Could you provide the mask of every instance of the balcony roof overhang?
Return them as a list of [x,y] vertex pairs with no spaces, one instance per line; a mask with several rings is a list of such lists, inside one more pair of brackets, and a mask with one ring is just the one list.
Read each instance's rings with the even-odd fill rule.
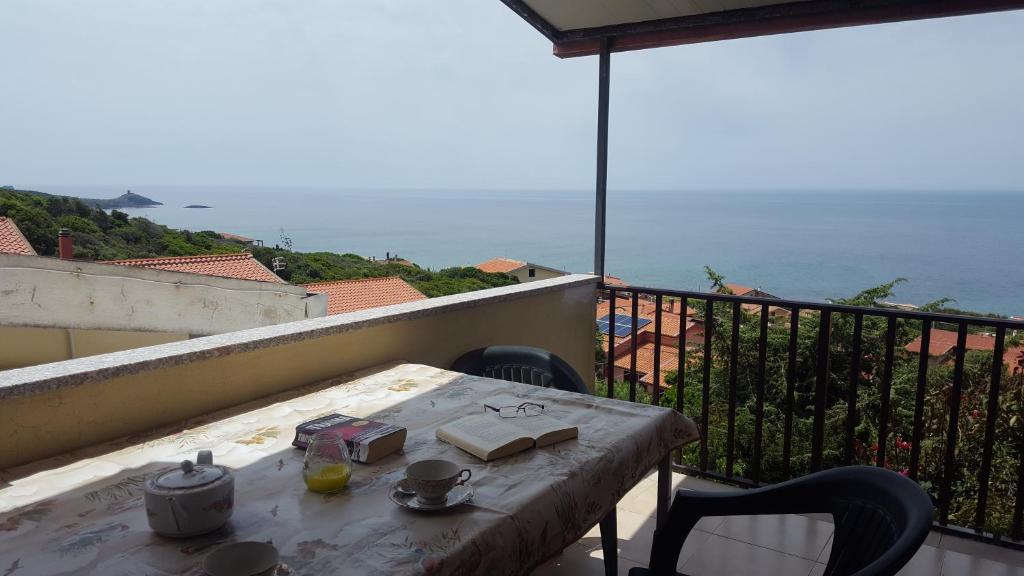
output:
[[992,12],[1024,8],[1024,0],[798,0],[794,1],[752,0],[666,0],[654,1],[624,0],[501,0],[552,42],[554,55],[563,58],[600,54],[602,40],[607,39],[610,52],[616,52],[796,32]]

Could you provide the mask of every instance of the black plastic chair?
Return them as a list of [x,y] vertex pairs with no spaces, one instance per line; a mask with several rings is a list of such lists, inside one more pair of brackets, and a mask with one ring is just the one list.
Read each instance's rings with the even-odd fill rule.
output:
[[552,387],[562,390],[586,394],[590,393],[580,376],[565,360],[550,352],[540,348],[521,346],[491,346],[466,353],[454,362],[450,369],[467,374],[547,387]]
[[678,558],[685,539],[700,518],[707,516],[825,513],[833,514],[835,526],[832,548],[825,572],[825,576],[892,576],[914,556],[931,529],[934,508],[931,499],[915,482],[889,470],[865,465],[832,469],[764,488],[741,491],[719,492],[677,491],[665,525],[655,532],[649,568],[633,568],[628,576],[675,576]]

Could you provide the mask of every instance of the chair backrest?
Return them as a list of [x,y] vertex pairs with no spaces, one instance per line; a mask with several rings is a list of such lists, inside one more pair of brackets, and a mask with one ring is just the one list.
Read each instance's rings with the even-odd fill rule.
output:
[[450,369],[463,373],[540,386],[587,394],[590,392],[579,375],[565,360],[550,352],[539,348],[522,346],[490,346],[468,352],[454,362]]
[[[911,559],[927,536],[932,524],[934,506],[929,496],[913,481],[890,471],[874,467],[837,468],[838,483],[823,485],[816,496],[827,501],[836,524],[832,547],[825,572],[826,576],[877,576],[894,574]],[[830,494],[832,487],[841,489]]]
[[934,507],[930,498],[915,482],[892,471],[871,466],[852,466],[827,470],[767,487],[736,492],[698,492],[679,490],[673,502],[666,527],[657,531],[652,549],[651,570],[653,574],[672,574],[684,540],[699,518],[706,516],[825,513],[833,515],[835,530],[830,554],[824,576],[892,576],[910,560],[928,535],[932,522]]

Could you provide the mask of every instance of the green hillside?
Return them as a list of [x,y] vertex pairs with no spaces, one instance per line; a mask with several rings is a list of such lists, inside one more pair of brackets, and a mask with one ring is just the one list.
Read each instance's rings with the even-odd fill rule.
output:
[[[216,232],[175,230],[140,217],[130,217],[124,212],[113,210],[109,213],[88,205],[79,199],[0,187],[0,216],[6,216],[14,220],[36,251],[43,256],[57,256],[57,235],[60,228],[70,228],[74,237],[74,258],[82,260],[103,260],[241,252],[245,246],[237,242],[224,239]],[[356,254],[339,254],[327,252],[303,253],[277,247],[255,247],[252,254],[269,268],[274,257],[283,257],[286,267],[278,273],[283,279],[296,284],[320,281],[388,276],[400,276],[428,296],[433,297],[517,283],[514,277],[503,274],[490,274],[471,267],[456,267],[433,271],[414,266],[370,261]]]

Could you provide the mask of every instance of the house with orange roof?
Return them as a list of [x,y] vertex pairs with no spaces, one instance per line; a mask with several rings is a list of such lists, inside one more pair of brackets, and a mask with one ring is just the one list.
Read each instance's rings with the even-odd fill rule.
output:
[[261,263],[251,253],[245,252],[236,253],[190,256],[163,257],[119,260],[108,261],[104,263],[153,269],[173,271],[265,282],[286,283],[282,279]]
[[9,254],[38,255],[12,219],[5,217],[0,217],[0,253]]
[[[664,386],[665,378],[668,373],[678,369],[681,338],[689,348],[703,342],[703,322],[695,316],[695,311],[688,307],[682,314],[681,301],[677,299],[666,299],[661,306],[661,334],[660,383]],[[632,298],[616,297],[614,317],[609,310],[610,300],[599,300],[596,308],[598,327],[601,334],[603,348],[607,350],[608,338],[613,336],[615,344],[613,351],[614,372],[616,380],[628,380],[631,375],[633,339],[632,334]],[[658,308],[656,302],[642,298],[637,301],[637,324],[636,343],[637,351],[636,370],[638,383],[651,390],[654,384],[654,358]]]
[[485,262],[475,265],[476,268],[489,273],[504,273],[515,277],[522,283],[539,280],[549,279],[567,275],[569,272],[529,262],[505,258],[494,258]]
[[[957,346],[958,332],[936,328],[931,328],[928,352],[930,366],[947,363],[953,361]],[[985,334],[970,334],[966,334],[965,348],[969,351],[985,351],[992,352],[995,348],[995,337]],[[918,337],[904,347],[905,351],[915,354],[920,354],[922,347],[922,335]],[[1006,357],[1004,353],[1004,361]]]
[[1015,346],[1005,350],[1003,360],[1005,365],[1006,364],[1011,375],[1012,376],[1024,378],[1024,346]]
[[370,278],[313,283],[304,285],[309,293],[318,294],[326,294],[328,298],[328,314],[332,315],[428,299],[425,295],[399,277]]
[[224,239],[240,243],[249,246],[254,245],[259,246],[263,246],[262,240],[258,240],[235,234],[220,232],[220,236]]
[[[777,299],[778,297],[757,288],[753,288],[739,284],[733,283],[725,283],[724,290],[720,290],[721,293],[727,293],[739,296],[758,298]],[[768,311],[769,316],[777,318],[788,317],[790,313],[789,309],[775,306],[769,306]],[[761,305],[753,303],[743,303],[740,307],[748,313],[756,314],[760,314]]]
[[[0,355],[0,370],[15,368],[179,341],[328,315],[328,298],[321,294],[309,294],[306,288],[277,280],[270,283],[261,273],[257,281],[221,270],[203,269],[203,273],[153,267],[91,262],[32,255],[0,253]],[[70,243],[61,248],[65,254],[72,252]]]

